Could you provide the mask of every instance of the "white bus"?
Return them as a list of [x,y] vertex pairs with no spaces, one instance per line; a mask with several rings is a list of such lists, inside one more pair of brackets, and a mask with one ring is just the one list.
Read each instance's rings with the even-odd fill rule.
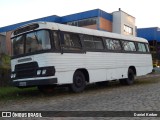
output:
[[153,71],[151,55],[149,49],[147,40],[141,38],[122,35],[108,32],[78,27],[55,23],[45,22],[38,22],[23,26],[13,31],[11,38],[12,42],[12,51],[11,66],[12,72],[11,76],[14,86],[19,87],[26,87],[37,86],[41,90],[58,85],[68,85],[71,90],[75,92],[79,92],[83,91],[88,83],[100,83],[104,84],[111,80],[119,80],[121,84],[132,85],[136,76],[145,75]]

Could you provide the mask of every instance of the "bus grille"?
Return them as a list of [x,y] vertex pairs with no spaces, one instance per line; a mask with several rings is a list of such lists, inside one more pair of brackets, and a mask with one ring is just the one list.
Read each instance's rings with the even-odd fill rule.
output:
[[16,79],[29,78],[36,77],[36,72],[38,67],[38,63],[36,62],[31,62],[29,63],[19,64],[15,66]]

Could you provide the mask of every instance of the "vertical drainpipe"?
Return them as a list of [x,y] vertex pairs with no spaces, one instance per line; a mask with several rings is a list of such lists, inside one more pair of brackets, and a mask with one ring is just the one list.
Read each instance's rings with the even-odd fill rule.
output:
[[101,30],[99,26],[100,26],[100,10],[98,10],[97,23],[97,30]]
[[98,15],[97,22],[97,30],[101,30],[99,26],[100,26],[100,17]]

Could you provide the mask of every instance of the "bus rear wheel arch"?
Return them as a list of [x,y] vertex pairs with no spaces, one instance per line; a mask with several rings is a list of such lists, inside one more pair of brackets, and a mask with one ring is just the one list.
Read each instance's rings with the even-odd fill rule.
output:
[[124,79],[121,79],[119,80],[122,85],[132,85],[134,82],[136,74],[136,70],[134,66],[130,66],[132,67],[129,67],[128,72],[128,78]]

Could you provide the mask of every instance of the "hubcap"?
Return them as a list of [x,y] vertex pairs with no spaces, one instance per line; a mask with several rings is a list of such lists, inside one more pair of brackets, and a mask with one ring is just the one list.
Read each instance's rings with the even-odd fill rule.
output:
[[82,77],[81,76],[77,76],[75,79],[75,84],[77,87],[81,87],[81,86],[83,83]]

